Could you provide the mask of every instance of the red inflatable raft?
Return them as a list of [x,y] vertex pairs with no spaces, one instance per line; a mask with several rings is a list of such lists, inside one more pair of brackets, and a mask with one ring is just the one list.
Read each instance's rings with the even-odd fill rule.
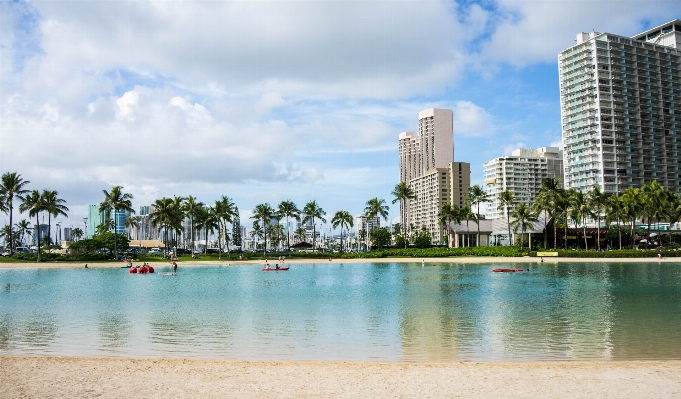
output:
[[154,273],[154,269],[150,264],[148,267],[148,273]]
[[498,269],[494,269],[491,271],[496,272],[523,272],[523,269],[507,268],[500,268]]
[[289,269],[289,267],[285,267],[281,268],[263,268],[262,271],[288,271]]

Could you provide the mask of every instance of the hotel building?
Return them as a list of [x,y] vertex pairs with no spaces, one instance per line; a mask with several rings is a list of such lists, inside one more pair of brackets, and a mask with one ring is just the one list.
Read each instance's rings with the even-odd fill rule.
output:
[[418,230],[425,226],[432,236],[434,242],[443,240],[443,231],[436,217],[444,203],[448,202],[454,205],[463,206],[467,198],[467,193],[470,186],[470,163],[454,162],[453,123],[453,112],[447,109],[430,109],[419,112],[419,132],[404,132],[399,134],[400,181],[409,184],[417,197],[401,206],[401,220],[406,220],[406,229],[413,225]]
[[591,32],[578,34],[574,45],[558,55],[561,101],[562,133],[564,149],[565,187],[585,191],[596,186],[609,193],[620,192],[629,187],[638,187],[654,179],[669,190],[681,193],[681,20],[675,20],[630,38],[608,33]]
[[[519,149],[512,151],[511,156],[502,156],[489,161],[484,164],[485,190],[489,195],[492,202],[488,204],[486,215],[490,219],[506,217],[506,208],[499,203],[499,196],[503,191],[508,190],[512,192],[516,203],[523,203],[530,205],[534,202],[543,181],[548,178],[554,178],[563,180],[563,153],[556,147],[543,147],[536,149]],[[514,207],[510,207],[508,211],[512,211]]]

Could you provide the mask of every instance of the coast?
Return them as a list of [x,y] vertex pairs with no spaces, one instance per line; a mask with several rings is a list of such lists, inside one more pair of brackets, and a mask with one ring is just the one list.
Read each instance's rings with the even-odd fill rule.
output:
[[540,398],[577,397],[600,398],[681,398],[681,361],[630,361],[479,363],[428,363],[265,362],[107,358],[24,357],[0,356],[0,390],[5,398],[55,398],[60,397],[97,398],[217,398],[228,397],[251,398],[273,397],[280,398],[315,398],[319,397],[352,398],[362,397],[373,398]]
[[[315,258],[287,259],[285,265],[308,264],[327,264],[340,263],[345,264],[368,263],[420,263],[424,260],[426,265],[430,263],[473,264],[506,263],[540,263],[540,258],[536,257],[449,257],[437,258],[390,257],[386,258],[332,259],[333,260]],[[544,264],[548,264],[565,262],[574,263],[612,262],[619,263],[681,263],[681,257],[659,259],[654,257],[646,258],[578,258],[556,257],[544,257]],[[86,262],[73,263],[69,262],[4,262],[0,264],[0,269],[7,268],[13,269],[32,268],[83,268]],[[265,260],[246,260],[242,261],[214,260],[194,260],[178,262],[179,267],[194,266],[228,266],[251,265],[265,265]],[[120,268],[126,265],[122,262],[108,262],[104,263],[88,263],[88,268]],[[169,261],[160,259],[156,261],[147,262],[154,266],[161,266],[168,265]],[[268,261],[272,267],[277,259],[273,258]]]

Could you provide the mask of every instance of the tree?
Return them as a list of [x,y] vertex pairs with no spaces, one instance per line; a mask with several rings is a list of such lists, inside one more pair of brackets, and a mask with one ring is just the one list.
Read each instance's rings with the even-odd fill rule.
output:
[[78,228],[73,228],[71,232],[71,237],[72,241],[78,241],[82,238],[84,234],[83,230],[77,227]]
[[590,208],[590,214],[596,218],[597,226],[597,247],[599,251],[601,250],[600,245],[600,223],[601,217],[604,213],[606,209],[606,205],[608,204],[608,195],[600,190],[600,186],[594,186],[588,193],[587,198],[588,204]]
[[26,246],[24,239],[25,235],[32,236],[30,221],[23,219],[21,221],[15,224],[19,238],[19,240],[22,245],[22,246]]
[[415,235],[414,240],[414,245],[418,248],[426,248],[430,246],[432,241],[432,238],[430,232],[423,226],[420,232]]
[[480,210],[480,203],[486,203],[491,202],[490,198],[488,193],[483,190],[479,185],[475,185],[469,188],[469,196],[471,205],[477,206],[476,218],[477,230],[477,240],[476,245],[480,247],[480,230],[479,221],[481,217]]
[[260,225],[258,220],[254,220],[256,221],[253,221],[252,229],[250,233],[251,237],[255,242],[256,240],[256,244],[253,249],[257,248],[257,240],[261,239],[264,235],[264,231]]
[[[541,186],[539,190],[539,194],[547,196],[550,200],[553,206],[551,217],[554,218],[554,249],[558,248],[557,247],[557,229],[556,222],[558,211],[558,204],[559,198],[564,191],[562,187],[559,179],[552,178],[548,178],[543,181]],[[567,221],[566,224],[567,227]]]
[[338,210],[334,215],[331,221],[333,227],[337,229],[340,225],[341,234],[341,238],[340,253],[343,254],[343,228],[348,229],[353,226],[353,218],[350,213],[344,210]]
[[623,211],[630,223],[631,246],[632,250],[635,246],[635,242],[634,229],[636,220],[642,215],[643,207],[643,199],[639,189],[630,187],[624,190],[623,194],[621,196],[623,207]]
[[654,219],[658,227],[658,237],[659,235],[659,219],[664,216],[664,205],[666,197],[664,188],[656,181],[651,182],[647,183],[642,187],[641,191],[643,195],[644,212],[647,217],[648,226],[647,233],[646,247],[649,247],[650,241],[650,236],[651,224]]
[[48,237],[52,238],[51,237],[51,218],[53,215],[56,219],[59,215],[66,217],[69,210],[65,205],[66,201],[58,197],[58,192],[54,190],[43,190],[42,197],[43,195],[43,201],[45,205],[45,210],[48,215]]
[[576,228],[578,224],[582,223],[585,248],[588,251],[588,245],[586,233],[586,221],[588,217],[592,217],[593,213],[589,206],[590,205],[586,196],[580,191],[574,191],[571,196],[570,200],[570,204],[571,214],[575,222]]
[[[391,204],[394,204],[399,201],[400,202],[401,218],[401,225],[406,227],[407,214],[407,209],[406,205],[409,200],[416,198],[416,196],[411,187],[404,182],[399,182],[401,183],[397,184],[391,193],[394,197]],[[404,240],[405,250],[407,246],[407,240]]]
[[[534,229],[533,223],[538,221],[535,213],[525,204],[521,203],[514,209],[511,215],[514,219],[512,223],[516,232],[519,227],[522,231],[521,242],[521,252],[523,249],[523,239],[526,229]],[[528,244],[531,246],[531,243]]]
[[134,228],[136,229],[138,226],[138,222],[136,218],[132,216],[129,216],[125,221],[125,227],[128,231],[128,240],[131,236],[130,234],[132,230]]
[[20,236],[18,231],[12,231],[9,225],[5,225],[0,231],[0,239],[4,240],[6,246],[10,246],[14,245],[16,247],[20,241]]
[[300,211],[295,204],[290,199],[281,202],[278,206],[277,213],[280,218],[286,218],[286,233],[287,245],[289,256],[290,254],[290,240],[291,230],[289,220],[289,218],[295,218],[296,220],[300,220]]
[[[467,232],[466,243],[466,247],[470,247],[470,236],[469,221],[471,220],[475,220],[475,216],[470,207],[470,203],[466,201],[465,206],[461,208],[461,219],[466,221]],[[476,242],[476,246],[479,245]]]
[[42,197],[38,190],[34,190],[26,195],[21,197],[22,201],[19,207],[19,212],[24,212],[28,211],[30,217],[36,216],[37,236],[38,251],[37,254],[37,262],[40,262],[41,242],[40,232],[39,217],[39,213],[45,210],[45,205]]
[[220,243],[220,236],[224,239],[228,254],[230,253],[229,246],[229,237],[227,231],[227,225],[233,223],[236,207],[235,205],[229,197],[222,196],[220,200],[216,202],[213,208],[219,223],[219,229],[218,242],[220,250],[219,258],[221,259],[221,253],[222,251]]
[[305,228],[301,226],[302,227],[297,228],[294,233],[294,239],[300,241],[298,242],[302,242],[304,241],[306,237],[306,233]]
[[197,229],[203,229],[205,233],[205,237],[204,254],[207,255],[209,233],[213,235],[215,231],[220,229],[220,223],[214,208],[210,207],[206,207],[197,213],[196,226]]
[[198,213],[202,210],[205,205],[204,203],[200,202],[193,196],[189,195],[185,200],[182,207],[182,211],[186,217],[188,217],[190,221],[190,230],[192,254],[194,253],[195,247],[195,237],[194,233],[195,225],[195,219]]
[[538,215],[544,212],[543,247],[545,250],[547,247],[547,231],[548,213],[553,207],[551,199],[548,195],[538,195],[535,200],[534,204],[532,206],[533,209]]
[[326,223],[326,219],[324,217],[326,213],[317,203],[314,199],[306,204],[301,213],[302,218],[303,216],[302,222],[305,223],[308,221],[311,221],[313,226],[313,250],[316,249],[316,226],[315,221],[319,220]]
[[[498,197],[499,204],[504,207],[507,219],[508,235],[509,241],[509,245],[512,245],[511,231],[510,220],[510,209],[515,205],[515,201],[513,192],[512,192],[507,189],[500,193]],[[554,224],[554,236],[555,234],[555,222]],[[555,241],[554,243],[554,250],[555,248]]]
[[[385,200],[375,197],[366,202],[364,212],[367,220],[371,220],[375,218],[380,215],[387,222],[388,218],[388,214],[389,208],[386,204]],[[371,233],[370,231],[369,236],[372,245],[374,244]]]
[[123,234],[115,233],[107,231],[92,237],[101,245],[98,247],[107,249],[109,251],[109,255],[111,255],[113,251],[118,249],[125,250],[129,248],[129,239]]
[[[445,225],[447,234],[449,237],[451,230],[451,222],[457,223],[457,224],[461,222],[461,208],[446,201],[442,206],[438,214],[438,219],[439,223]],[[450,243],[451,240],[447,240],[448,246],[451,246]]]
[[387,246],[390,242],[391,236],[386,228],[376,228],[369,233],[371,242],[377,245],[379,250],[383,246]]
[[556,202],[556,206],[555,211],[560,214],[563,220],[564,234],[564,249],[568,250],[567,249],[567,232],[568,222],[570,207],[570,199],[574,190],[570,189],[561,192],[557,197]]
[[242,241],[241,228],[239,211],[237,206],[235,204],[234,208],[234,212],[232,224],[232,243],[236,246],[242,247]]
[[[10,235],[11,235],[13,222],[13,205],[15,197],[16,197],[23,201],[23,196],[30,192],[25,188],[31,181],[26,181],[16,172],[5,172],[0,179],[0,199],[3,205],[1,208],[3,212],[7,212],[9,216]],[[10,242],[10,254],[13,254],[14,248]]]
[[[608,199],[605,207],[606,219],[606,223],[609,227],[614,219],[616,224],[618,235],[619,249],[622,250],[622,231],[620,228],[620,220],[624,220],[626,217],[625,208],[619,195],[615,194],[608,197]],[[608,232],[610,234],[610,228]]]
[[164,258],[167,254],[169,231],[174,228],[180,226],[182,218],[182,212],[177,207],[177,203],[170,198],[164,197],[155,201],[152,207],[153,209],[149,215],[149,220],[152,227],[159,230],[163,229],[165,233],[164,236]]
[[[131,201],[133,198],[132,194],[122,192],[123,187],[119,186],[113,186],[110,193],[103,189],[103,193],[105,198],[100,204],[99,211],[108,213],[113,210],[114,214],[114,232],[117,232],[117,222],[116,213],[120,211],[127,211],[131,213],[135,213]],[[115,258],[118,259],[118,250],[115,242]],[[118,238],[115,235],[114,239]]]
[[272,221],[276,219],[276,214],[273,208],[267,203],[263,203],[255,206],[251,218],[257,220],[261,222],[264,229],[264,244],[263,257],[267,256],[266,255],[267,241],[267,235],[269,227]]

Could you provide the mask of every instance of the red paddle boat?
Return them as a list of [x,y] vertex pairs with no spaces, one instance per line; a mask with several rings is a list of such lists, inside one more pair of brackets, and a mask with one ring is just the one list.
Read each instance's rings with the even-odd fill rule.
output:
[[509,268],[497,268],[499,269],[494,269],[491,271],[496,272],[523,272],[523,269]]
[[263,268],[262,271],[288,271],[289,269],[289,267],[282,267],[278,268]]

